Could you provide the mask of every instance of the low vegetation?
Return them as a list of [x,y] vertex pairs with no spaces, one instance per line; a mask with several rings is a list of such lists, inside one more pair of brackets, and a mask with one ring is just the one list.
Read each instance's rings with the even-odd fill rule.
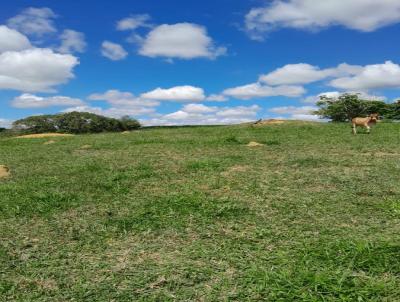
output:
[[54,132],[78,134],[88,133],[111,132],[116,132],[134,130],[140,128],[140,124],[138,121],[127,116],[117,119],[102,116],[86,112],[71,112],[61,114],[32,116],[18,120],[13,123],[13,130],[18,132],[27,133],[41,133]]
[[[0,181],[0,301],[400,301],[400,123],[379,123],[369,135],[352,136],[349,123],[310,123],[284,122],[255,127],[249,125],[218,127],[163,128],[145,129],[127,134],[109,133],[64,137],[42,138],[26,139],[0,138],[0,164],[7,167],[10,175]],[[246,146],[251,142],[262,144],[254,148]]]

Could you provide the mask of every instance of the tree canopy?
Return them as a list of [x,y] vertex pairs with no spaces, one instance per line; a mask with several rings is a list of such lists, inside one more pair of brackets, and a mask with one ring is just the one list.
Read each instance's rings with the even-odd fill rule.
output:
[[366,116],[372,113],[378,113],[382,117],[386,119],[400,119],[400,100],[394,103],[390,104],[380,100],[366,100],[361,98],[359,94],[354,94],[346,93],[336,98],[330,98],[325,96],[321,96],[320,101],[317,102],[318,110],[314,112],[322,118],[328,118],[335,122],[343,122],[348,121],[355,117],[361,117]]
[[136,120],[127,116],[120,119],[111,118],[86,112],[71,112],[62,114],[32,116],[18,120],[13,123],[13,129],[16,130],[28,133],[41,133],[50,132],[71,133],[75,134],[86,133],[113,132],[132,130],[140,128],[140,123]]

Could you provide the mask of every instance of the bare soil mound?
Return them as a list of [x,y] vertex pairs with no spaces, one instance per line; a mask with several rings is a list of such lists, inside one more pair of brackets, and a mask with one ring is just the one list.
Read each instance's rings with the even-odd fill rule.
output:
[[39,138],[56,137],[68,137],[75,136],[72,134],[54,133],[42,133],[38,134],[32,134],[19,136],[16,138]]
[[44,145],[54,144],[56,142],[54,140],[51,140],[44,142]]
[[273,119],[268,119],[264,120],[260,120],[254,123],[255,126],[269,125],[276,124],[281,124],[285,123],[285,120]]
[[10,176],[10,171],[8,167],[4,165],[0,165],[0,179],[2,179],[6,178]]
[[246,146],[251,147],[255,147],[264,146],[263,144],[253,141],[249,142]]
[[78,149],[85,150],[89,149],[93,146],[90,145],[84,145],[82,146]]

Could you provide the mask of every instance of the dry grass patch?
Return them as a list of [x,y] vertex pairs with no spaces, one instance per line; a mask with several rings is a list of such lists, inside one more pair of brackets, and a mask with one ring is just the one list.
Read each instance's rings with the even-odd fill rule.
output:
[[8,167],[4,165],[0,165],[0,179],[8,178],[10,175],[10,171]]
[[253,141],[250,142],[245,146],[250,147],[257,147],[264,146],[263,144]]
[[73,134],[55,133],[42,133],[38,134],[31,134],[19,136],[16,138],[39,138],[56,137],[69,137],[74,136]]
[[43,143],[45,145],[53,144],[56,142],[54,140],[50,140]]
[[262,120],[258,121],[255,123],[253,124],[257,126],[269,125],[278,124],[282,124],[286,122],[285,120],[273,119],[265,119],[267,120]]

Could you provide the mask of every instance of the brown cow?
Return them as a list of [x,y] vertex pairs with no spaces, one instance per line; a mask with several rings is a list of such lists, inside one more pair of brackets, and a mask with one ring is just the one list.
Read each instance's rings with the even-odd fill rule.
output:
[[371,114],[367,117],[358,117],[354,118],[351,120],[352,124],[352,130],[353,134],[357,134],[357,132],[356,127],[359,126],[364,127],[367,129],[367,133],[370,133],[370,126],[371,126],[377,123],[378,119],[378,114],[376,113],[372,113],[374,114]]

